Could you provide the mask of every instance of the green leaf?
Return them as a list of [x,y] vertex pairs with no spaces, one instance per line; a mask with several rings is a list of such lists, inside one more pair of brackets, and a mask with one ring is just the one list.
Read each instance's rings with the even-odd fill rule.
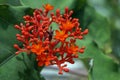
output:
[[73,13],[72,17],[79,18],[80,27],[84,30],[86,27],[84,24],[84,19],[83,21],[84,17],[85,9],[87,1],[88,0],[74,0],[76,1],[75,4],[75,8],[73,9],[74,13]]
[[42,8],[43,6],[44,5],[48,3],[52,5],[53,5],[55,10],[58,8],[62,11],[60,12],[63,12],[65,7],[69,7],[71,9],[75,7],[77,5],[75,3],[80,0],[75,1],[77,0],[59,0],[61,1],[53,0],[20,0],[20,1],[23,6],[27,6],[33,8]]
[[89,28],[89,33],[91,36],[93,40],[100,49],[101,49],[106,53],[111,53],[112,49],[110,45],[111,45],[111,30],[110,25],[107,19],[103,16],[97,13],[94,9],[95,8],[93,8],[89,6],[88,5],[85,9],[85,12],[84,17],[85,15],[84,20],[84,25],[87,26],[88,30]]
[[15,49],[13,47],[14,44],[21,43],[17,41],[16,38],[16,34],[20,32],[16,29],[14,27],[15,24],[21,24],[19,23],[23,22],[23,16],[26,14],[31,14],[31,13],[33,10],[29,8],[21,6],[22,7],[14,7],[6,5],[0,5],[0,21],[1,19],[0,24],[0,63],[9,56],[15,53]]
[[[84,17],[85,15],[84,20],[85,20],[84,22],[84,26],[85,24],[88,28],[89,30],[89,34],[86,38],[85,36],[85,40],[81,41],[78,41],[77,44],[86,46],[86,48],[85,53],[79,56],[84,62],[87,67],[89,67],[89,76],[90,80],[118,80],[120,78],[119,75],[120,75],[119,70],[119,64],[115,62],[116,61],[104,53],[109,52],[110,54],[111,50],[110,42],[111,40],[111,29],[109,24],[106,18],[102,16],[95,12],[95,10],[89,6],[90,7],[86,7]],[[91,67],[89,64],[88,59],[90,62],[91,58],[93,60],[93,64]]]
[[[112,30],[111,28],[112,32],[111,36],[112,46],[112,55],[114,55],[114,56],[119,62],[120,64],[120,34],[119,23],[117,28],[116,23],[116,22],[120,22],[115,19],[112,19],[110,23],[111,23]],[[113,14],[114,14],[114,13],[113,12]],[[120,65],[119,64],[119,66],[120,66]]]
[[91,79],[89,80],[116,80],[120,79],[120,75],[119,77],[120,74],[118,70],[119,68],[117,63],[110,57],[106,55],[97,47],[96,46],[91,36],[92,35],[88,35],[88,36],[84,38],[87,40],[81,41],[77,41],[77,44],[83,46],[83,45],[86,46],[85,52],[86,53],[82,54],[79,55],[80,59],[83,58],[81,59],[86,59],[90,58],[88,59],[93,59],[93,65],[88,67],[92,67],[90,73],[90,77]]
[[[31,60],[30,56],[30,55],[25,54],[27,53],[21,53],[21,54],[14,56],[11,57],[8,61],[1,65],[0,66],[0,79],[3,80],[10,80],[8,79],[15,80],[43,80],[45,79],[41,76],[40,75],[39,71],[36,69],[34,65],[35,65],[35,56],[34,59]],[[34,56],[32,55],[31,55],[32,58]]]
[[112,43],[113,48],[112,46],[113,50],[113,55],[117,56],[116,57],[119,61],[120,63],[120,39],[119,34],[120,36],[120,30],[118,29],[113,29],[112,32],[113,33],[112,36],[112,41],[113,45]]
[[33,10],[27,7],[19,6],[21,7],[16,7],[5,5],[0,5],[0,21],[1,19],[0,24],[0,79],[5,80],[10,80],[8,79],[15,80],[44,80],[42,76],[40,76],[40,71],[37,66],[37,64],[35,60],[35,56],[34,55],[30,56],[32,55],[27,55],[26,53],[18,54],[20,55],[15,55],[15,51],[16,51],[13,46],[15,43],[19,44],[21,43],[16,40],[16,33],[19,33],[19,31],[14,28],[15,23],[16,24],[19,24],[20,22],[24,22],[23,21],[22,17],[27,13],[27,14],[31,14],[31,13]]
[[0,20],[1,18],[0,25],[0,56],[1,54],[0,59],[0,63],[9,56],[13,54],[14,54],[15,48],[14,50],[13,46],[15,43],[19,43],[16,39],[16,33],[20,33],[14,28],[14,25],[18,23],[23,20],[22,17],[24,15],[25,15],[24,11],[28,9],[24,7],[15,7],[17,8],[5,5],[0,5]]
[[20,6],[21,5],[19,0],[0,0],[0,4],[6,4],[14,6]]
[[109,42],[109,41],[111,37],[110,35],[111,35],[109,26],[111,25],[108,25],[107,19],[106,19],[103,17],[99,15],[95,15],[94,21],[89,25],[90,34],[91,34],[94,40],[98,45],[100,48],[104,48],[105,43]]
[[[85,64],[88,64],[85,66],[89,67],[90,73],[89,71],[89,76],[90,80],[116,80],[120,79],[119,64],[120,63],[114,62],[117,60],[115,60],[111,57],[105,54],[109,49],[109,46],[111,50],[110,42],[111,38],[111,29],[109,24],[107,20],[104,16],[102,16],[96,12],[95,12],[94,8],[92,8],[89,6],[87,6],[85,10],[84,19],[84,25],[86,25],[87,26],[89,30],[89,34],[85,37],[85,39],[81,41],[77,41],[77,44],[81,46],[86,46],[85,53],[79,55],[80,59],[82,58]],[[90,67],[89,63],[88,61],[92,59],[93,61],[93,63]],[[107,49],[106,47],[107,44]],[[88,63],[86,63],[87,61]]]

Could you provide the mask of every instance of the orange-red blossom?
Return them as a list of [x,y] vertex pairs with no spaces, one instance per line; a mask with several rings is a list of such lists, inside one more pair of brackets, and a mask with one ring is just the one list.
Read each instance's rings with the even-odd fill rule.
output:
[[[21,31],[21,33],[20,34],[16,34],[17,40],[21,41],[23,44],[23,48],[21,48],[16,44],[15,43],[14,47],[19,50],[15,53],[18,54],[21,52],[25,52],[31,54],[33,54],[32,53],[36,55],[36,61],[38,62],[38,66],[40,66],[57,65],[59,69],[59,74],[62,74],[62,71],[68,72],[69,70],[66,65],[65,62],[74,63],[73,58],[77,58],[78,56],[78,52],[83,53],[85,48],[86,47],[78,48],[80,47],[76,44],[76,39],[78,39],[80,40],[84,38],[84,34],[85,36],[88,32],[88,29],[82,32],[81,29],[80,27],[79,29],[79,23],[77,18],[72,18],[71,16],[73,12],[74,11],[69,11],[68,8],[65,8],[65,12],[63,15],[61,14],[59,9],[57,9],[55,15],[53,12],[49,14],[49,10],[50,12],[53,8],[54,7],[49,4],[45,4],[47,5],[44,5],[44,10],[40,9],[36,9],[33,13],[33,16],[31,16],[27,15],[23,17],[25,20],[25,24],[21,23],[20,25],[15,25],[15,28]],[[50,25],[53,23],[55,23],[59,25],[53,27],[58,27],[58,29],[54,31],[52,28],[53,26]],[[57,45],[60,44],[59,46]]]

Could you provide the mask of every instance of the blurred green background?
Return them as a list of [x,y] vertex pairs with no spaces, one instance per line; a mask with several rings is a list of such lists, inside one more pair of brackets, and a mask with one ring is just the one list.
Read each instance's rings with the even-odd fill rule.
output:
[[[64,13],[64,8],[67,6],[75,12],[72,16],[73,17],[79,18],[80,23],[83,30],[87,28],[89,29],[89,34],[81,41],[77,41],[76,43],[81,47],[82,45],[86,46],[86,49],[84,54],[80,54],[79,56],[80,60],[82,60],[86,67],[88,71],[87,80],[120,80],[120,0],[58,0],[8,0],[0,0],[0,80],[44,80],[43,76],[39,75],[39,71],[40,72],[42,68],[38,68],[35,62],[35,56],[33,55],[27,55],[24,53],[22,53],[16,56],[15,53],[16,50],[13,47],[13,43],[17,43],[21,45],[21,43],[16,40],[16,38],[15,34],[20,32],[13,28],[15,24],[19,24],[24,21],[22,17],[27,14],[31,15],[35,8],[40,8],[44,4],[49,3],[55,7],[55,9],[60,8],[61,10],[61,14]],[[89,65],[91,60],[93,60],[93,61],[92,65]],[[82,80],[81,78],[78,80]]]

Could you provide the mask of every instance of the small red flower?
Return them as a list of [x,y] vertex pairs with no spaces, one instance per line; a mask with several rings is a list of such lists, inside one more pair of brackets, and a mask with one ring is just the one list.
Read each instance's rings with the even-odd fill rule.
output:
[[66,20],[68,21],[62,22],[62,26],[61,26],[63,30],[64,30],[68,31],[73,29],[75,27],[74,23],[70,22],[72,21]]
[[49,4],[47,4],[43,6],[47,12],[48,11],[53,10],[54,7],[51,5]]
[[[85,48],[86,47],[78,48],[80,47],[76,44],[76,39],[78,39],[80,40],[84,38],[84,34],[85,36],[88,32],[88,29],[82,32],[81,29],[82,28],[79,28],[80,23],[77,21],[80,19],[70,17],[72,16],[73,11],[69,11],[69,9],[67,8],[65,8],[65,12],[64,14],[60,14],[60,10],[58,8],[55,13],[52,12],[50,16],[49,14],[50,10],[53,10],[53,6],[49,4],[47,4],[43,6],[44,8],[44,10],[40,9],[36,9],[33,13],[33,16],[31,16],[27,15],[23,17],[25,20],[25,24],[21,23],[20,25],[15,25],[15,28],[19,30],[20,30],[21,33],[20,34],[16,34],[17,40],[18,40],[23,43],[23,47],[21,49],[16,43],[14,46],[18,51],[15,53],[18,54],[22,52],[25,52],[29,54],[35,54],[36,56],[36,61],[38,62],[38,66],[42,66],[55,65],[59,68],[59,74],[63,74],[63,71],[68,72],[69,70],[66,65],[65,62],[68,62],[72,64],[74,63],[74,58],[78,58],[78,52],[83,53]],[[54,23],[58,24],[58,30],[53,31],[51,24]],[[57,45],[60,44],[59,46]]]
[[72,43],[73,44],[69,44],[71,45],[67,48],[68,52],[69,53],[73,54],[77,54],[79,47]]
[[45,50],[46,49],[42,46],[42,42],[40,40],[40,42],[36,44],[32,44],[31,48],[31,52],[36,53],[36,55],[41,55],[41,52],[42,54]]
[[56,30],[56,34],[54,38],[60,40],[60,41],[64,41],[68,36],[69,35],[64,32],[66,31],[60,31]]
[[53,57],[49,55],[46,54],[48,53],[43,54],[45,53],[42,54],[37,56],[38,66],[45,66],[43,65],[48,66],[50,65],[52,60],[54,60],[54,57]]

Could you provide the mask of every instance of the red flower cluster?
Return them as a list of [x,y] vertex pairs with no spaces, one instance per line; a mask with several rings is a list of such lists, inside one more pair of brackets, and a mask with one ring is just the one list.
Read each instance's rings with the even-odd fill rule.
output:
[[[36,55],[36,59],[38,63],[38,66],[44,66],[52,65],[56,64],[58,66],[59,70],[59,74],[62,74],[62,71],[68,72],[69,70],[66,66],[65,62],[74,63],[73,58],[77,58],[78,56],[78,52],[83,53],[85,48],[86,47],[79,48],[75,43],[77,38],[78,39],[83,39],[83,36],[87,34],[88,33],[88,29],[82,32],[80,27],[78,26],[80,25],[77,18],[72,18],[71,16],[73,12],[74,11],[69,11],[68,8],[65,8],[65,12],[63,15],[61,14],[59,9],[56,10],[56,14],[52,13],[49,14],[49,13],[53,8],[54,7],[49,4],[47,4],[43,6],[44,8],[44,10],[40,9],[36,9],[33,14],[33,16],[31,16],[27,15],[23,17],[25,20],[25,26],[22,22],[20,25],[15,25],[15,28],[21,31],[21,34],[16,34],[17,38],[17,40],[21,41],[23,44],[23,48],[21,48],[16,44],[15,43],[14,47],[19,50],[15,53],[18,54],[21,52],[25,52],[29,54],[32,53]],[[59,24],[58,25],[58,30],[53,31],[51,25],[53,23]]]

